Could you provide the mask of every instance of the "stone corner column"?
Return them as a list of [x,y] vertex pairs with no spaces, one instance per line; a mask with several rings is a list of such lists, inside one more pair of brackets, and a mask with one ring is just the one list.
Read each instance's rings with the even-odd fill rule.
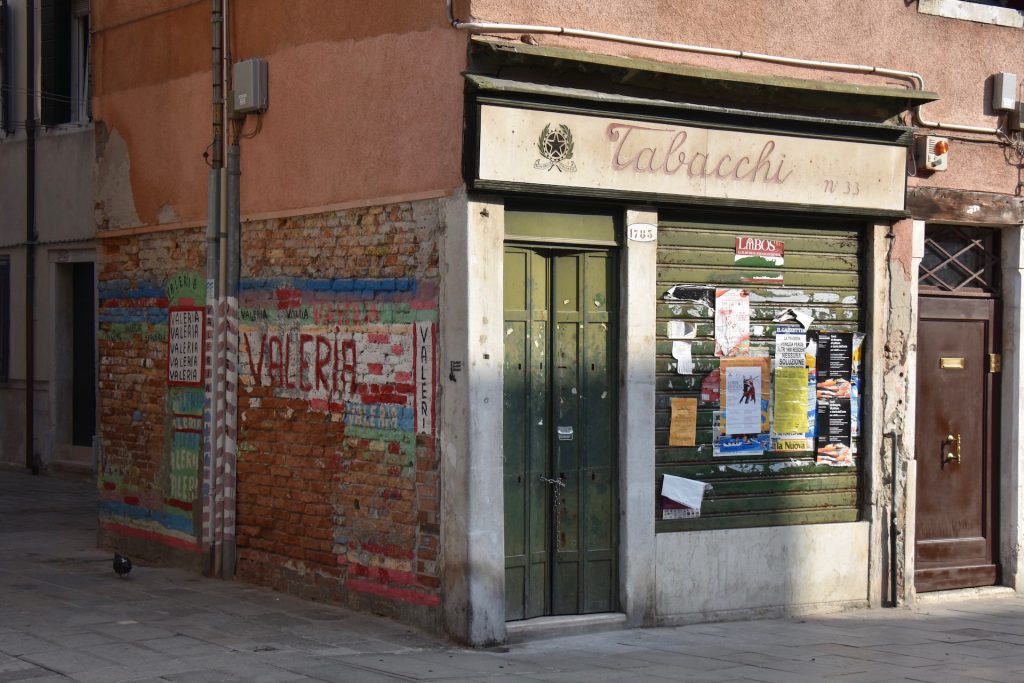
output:
[[[655,456],[655,422],[656,280],[657,242],[630,242],[624,235],[620,267],[622,295],[620,305],[621,335],[620,362],[620,520],[620,592],[622,608],[630,626],[652,625],[656,617]],[[625,216],[626,226],[638,223],[658,225],[657,213],[649,209],[628,209]]]
[[502,204],[476,201],[461,190],[446,202],[441,272],[439,394],[441,405],[439,432],[441,455],[441,572],[445,631],[454,639],[477,646],[500,643],[506,639],[504,600],[504,527],[502,493],[502,329],[503,317],[502,284],[504,213]]

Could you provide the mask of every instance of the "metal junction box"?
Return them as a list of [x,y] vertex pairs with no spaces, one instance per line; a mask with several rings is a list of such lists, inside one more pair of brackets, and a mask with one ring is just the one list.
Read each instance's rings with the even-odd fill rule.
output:
[[262,59],[254,58],[235,63],[232,68],[231,118],[241,118],[250,113],[261,113],[267,109],[268,96],[267,92],[268,78],[267,62]]
[[993,111],[1000,112],[1012,111],[1016,107],[1017,99],[1017,76],[1012,73],[1001,72],[993,75],[992,80],[992,100],[991,104]]

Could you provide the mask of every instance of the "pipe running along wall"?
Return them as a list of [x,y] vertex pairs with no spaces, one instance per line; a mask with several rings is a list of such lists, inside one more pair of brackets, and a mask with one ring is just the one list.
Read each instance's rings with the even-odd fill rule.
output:
[[213,126],[212,157],[208,180],[207,275],[207,382],[204,474],[205,488],[203,537],[209,551],[209,574],[229,578],[235,571],[235,524],[234,493],[236,449],[237,364],[238,190],[237,176],[232,183],[232,168],[225,168],[225,156],[237,175],[237,146],[228,147],[227,120],[227,97],[230,90],[229,0],[211,0],[211,54]]
[[[463,22],[453,16],[452,0],[446,0],[448,22],[455,28],[477,34],[551,34],[676,51],[756,61],[794,67],[838,72],[886,76],[912,81],[917,90],[924,90],[925,84],[923,76],[917,72],[873,66],[805,59],[728,49],[640,38],[632,36],[550,25],[513,24],[482,21]],[[913,124],[919,127],[958,132],[999,135],[1003,132],[998,128],[946,123],[924,119],[921,111],[923,104],[912,109]]]
[[35,474],[40,473],[34,450],[35,434],[34,418],[35,368],[35,248],[37,240],[36,225],[36,150],[37,102],[35,4],[34,0],[26,0],[26,41],[27,49],[26,72],[26,273],[25,308],[25,465]]

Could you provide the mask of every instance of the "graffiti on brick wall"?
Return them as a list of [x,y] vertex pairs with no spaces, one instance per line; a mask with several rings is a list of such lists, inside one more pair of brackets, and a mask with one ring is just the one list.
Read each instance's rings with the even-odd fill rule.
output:
[[171,440],[167,468],[169,485],[167,504],[185,511],[191,511],[199,493],[199,469],[203,446],[203,412],[205,404],[204,390],[178,387],[173,387],[170,393],[171,419]]
[[[203,306],[205,302],[205,284],[197,273],[184,271],[163,282],[112,280],[100,282],[99,333],[101,354],[100,401],[111,406],[100,419],[104,424],[104,460],[100,464],[100,513],[102,526],[119,534],[150,540],[182,549],[195,550],[196,510],[198,503],[205,395],[200,380],[203,367],[196,365],[196,322],[201,335]],[[154,412],[120,399],[124,395],[153,397],[163,408]],[[149,462],[147,444],[160,433],[164,434],[162,455],[158,462]],[[132,428],[118,427],[125,416],[132,415]],[[134,437],[135,432],[150,435],[140,441]]]
[[[269,396],[305,401],[311,414],[330,414],[332,453],[330,467],[333,489],[325,494],[330,506],[331,535],[322,551],[344,569],[344,585],[351,593],[424,606],[440,605],[431,558],[420,557],[419,542],[431,535],[437,484],[429,470],[434,451],[427,440],[417,441],[417,435],[434,435],[437,332],[437,283],[408,279],[374,280],[340,279],[307,280],[292,278],[244,283],[240,315],[240,387],[250,394],[249,408],[266,411],[260,400]],[[268,413],[251,412],[255,435]],[[290,405],[282,409],[289,420],[293,414]]]
[[277,396],[304,399],[313,410],[342,415],[345,426],[432,434],[434,429],[434,380],[436,299],[434,291],[423,294],[414,279],[358,280],[346,279],[324,280],[283,279],[276,281],[255,280],[244,283],[240,311],[240,338],[241,382],[251,387],[270,387]]
[[206,282],[197,272],[180,272],[170,278],[167,285],[168,297],[168,343],[166,360],[168,371],[167,420],[169,424],[170,441],[166,450],[164,469],[166,503],[171,507],[180,510],[194,523],[194,509],[198,507],[200,469],[203,455],[203,420],[205,404],[205,392],[202,373],[204,348]]
[[205,309],[193,306],[177,306],[169,308],[168,337],[168,382],[173,385],[198,387],[203,385],[203,369],[205,322]]

